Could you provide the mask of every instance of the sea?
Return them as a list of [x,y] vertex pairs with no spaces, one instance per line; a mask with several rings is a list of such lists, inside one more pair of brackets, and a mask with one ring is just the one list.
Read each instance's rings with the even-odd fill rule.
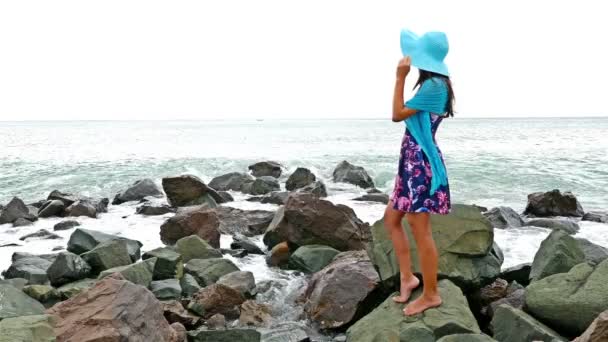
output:
[[[277,161],[284,166],[282,181],[299,166],[308,168],[327,185],[330,201],[351,206],[362,220],[372,223],[381,218],[385,205],[352,200],[366,191],[355,186],[332,182],[332,170],[343,160],[364,167],[372,177],[377,188],[389,194],[393,185],[405,125],[384,120],[250,120],[181,121],[52,121],[0,122],[0,204],[6,204],[15,195],[27,203],[44,199],[54,189],[95,197],[112,197],[138,179],[151,178],[159,184],[163,177],[185,174],[195,175],[207,182],[214,177],[230,172],[247,172],[248,165],[265,160]],[[566,118],[452,118],[443,121],[437,133],[437,140],[446,160],[453,202],[479,205],[485,207],[508,206],[522,213],[529,193],[557,189],[574,192],[586,211],[608,211],[608,117],[570,117]],[[111,207],[97,219],[79,218],[83,227],[120,235],[142,241],[144,251],[160,246],[159,227],[170,215],[151,217],[136,215],[134,202]],[[231,258],[241,269],[253,271],[257,281],[275,280],[285,285],[263,299],[272,304],[281,322],[301,322],[301,307],[296,304],[296,296],[306,284],[306,276],[297,273],[267,267],[262,256],[250,256],[242,259]],[[0,245],[13,244],[17,246],[0,247],[0,270],[8,268],[12,252],[48,253],[56,246],[65,246],[72,230],[56,232],[64,239],[19,241],[20,236],[42,229],[51,230],[59,218],[39,219],[33,226],[14,228],[10,225],[0,225]],[[503,268],[531,261],[542,240],[548,235],[549,230],[536,227],[495,229],[495,239],[505,254]],[[581,221],[578,235],[608,248],[608,224]],[[245,209],[276,210],[277,206],[247,201],[248,196],[234,192],[235,201],[224,205]],[[231,236],[222,236],[222,247],[230,246]]]

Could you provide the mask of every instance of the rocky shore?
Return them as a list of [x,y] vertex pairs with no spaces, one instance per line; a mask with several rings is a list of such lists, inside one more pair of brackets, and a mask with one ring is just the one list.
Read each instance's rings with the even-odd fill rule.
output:
[[[450,216],[432,216],[434,236],[440,253],[439,285],[444,305],[410,318],[401,315],[401,306],[390,299],[399,285],[399,272],[392,246],[381,220],[371,224],[362,221],[350,207],[328,201],[326,185],[304,166],[287,176],[279,162],[265,161],[249,166],[248,172],[224,174],[206,183],[192,174],[163,177],[160,188],[154,180],[144,179],[127,186],[112,198],[92,198],[57,190],[51,192],[46,199],[27,204],[17,197],[0,207],[0,224],[16,231],[38,220],[63,218],[50,230],[41,230],[19,237],[25,243],[47,239],[57,241],[57,251],[47,254],[15,252],[0,281],[0,341],[141,342],[265,341],[270,342],[341,341],[364,342],[395,341],[425,342],[430,341],[608,341],[608,249],[575,236],[581,220],[608,223],[607,212],[586,212],[573,194],[556,190],[530,194],[523,214],[507,207],[484,208],[456,203]],[[123,206],[138,203],[133,215],[164,217],[157,234],[164,246],[147,250],[139,240],[86,228],[81,222],[83,216],[102,221],[110,206]],[[300,322],[281,322],[276,308],[268,303],[282,283],[256,280],[257,273],[240,269],[238,260],[255,255],[264,256],[267,267],[298,272],[306,281],[295,291],[301,312]],[[494,237],[495,229],[510,229],[529,226],[551,229],[530,263],[503,269],[504,256]],[[388,196],[374,188],[373,180],[363,168],[343,161],[333,171],[333,181],[353,184],[368,192],[357,201],[388,203]],[[248,194],[248,200],[279,205],[276,211],[238,209],[229,206],[235,195]],[[413,252],[413,264],[419,277],[417,254]],[[221,239],[230,238],[229,248],[223,248]],[[67,244],[59,234],[70,234]]]

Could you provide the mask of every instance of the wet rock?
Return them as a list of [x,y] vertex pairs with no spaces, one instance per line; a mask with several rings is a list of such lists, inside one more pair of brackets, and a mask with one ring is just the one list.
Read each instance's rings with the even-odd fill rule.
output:
[[38,216],[41,218],[45,218],[55,216],[61,216],[64,211],[66,207],[63,201],[59,200],[48,200],[43,204],[39,210]]
[[47,274],[47,270],[52,263],[54,259],[33,255],[25,255],[21,256],[16,253],[13,256],[13,261],[9,268],[2,274],[6,279],[17,278],[22,278],[27,280],[28,284],[47,284],[49,281]]
[[165,221],[161,226],[160,235],[162,242],[166,244],[173,245],[180,239],[187,236],[196,235],[209,243],[214,248],[219,248],[220,232],[220,221],[216,212],[210,209],[204,209],[202,210],[196,210],[179,213]]
[[97,218],[98,214],[107,212],[107,208],[109,201],[107,198],[104,198],[100,200],[88,199],[80,199],[65,209],[66,216],[72,216],[76,217],[81,216],[85,216],[93,218]]
[[551,233],[542,243],[534,258],[531,268],[530,275],[530,280],[533,282],[554,274],[567,272],[576,265],[584,262],[585,256],[578,241],[566,233],[560,230],[556,230]]
[[387,194],[381,193],[375,193],[371,194],[367,194],[353,199],[353,200],[358,201],[376,202],[386,204],[388,204],[389,200],[389,196]]
[[[402,312],[403,304],[395,303],[392,298],[395,294],[391,295],[379,306],[352,326],[347,331],[347,341],[354,342],[399,341],[399,336],[406,336],[413,341],[433,341],[447,335],[462,333],[470,333],[479,334],[480,330],[475,319],[468,306],[466,298],[458,287],[448,280],[440,280],[439,285],[439,290],[444,303],[440,307],[428,309],[424,313],[412,317],[404,316]],[[412,295],[413,300],[421,294],[420,287]]]
[[87,279],[89,278],[70,283],[60,286],[57,290],[60,294],[62,299],[67,299],[72,297],[78,294],[84,290],[88,289],[96,284],[97,280],[95,279]]
[[52,326],[52,322],[50,320],[50,316],[39,314],[41,315],[32,315],[8,318],[0,321],[0,338],[2,341],[19,342],[54,342],[56,341]]
[[528,202],[524,212],[524,214],[540,217],[555,216],[567,216],[582,217],[584,213],[582,206],[574,195],[570,192],[566,192],[562,193],[557,189],[545,193],[541,192],[533,193],[528,195]]
[[212,207],[216,207],[218,203],[222,203],[223,201],[222,197],[213,189],[206,185],[202,180],[195,176],[191,175],[182,175],[182,176],[162,178],[162,185],[168,201],[171,206],[178,207],[206,204]]
[[221,258],[222,256],[220,251],[210,246],[206,241],[195,235],[192,235],[179,239],[176,244],[176,251],[183,257],[183,262],[187,262],[193,259],[198,259]]
[[[295,323],[281,323],[273,326],[272,330],[264,331],[262,334],[262,341],[267,342],[306,342],[310,341],[308,334],[305,327],[299,324]],[[346,342],[346,339],[342,340]]]
[[312,183],[316,181],[316,177],[309,169],[305,168],[299,167],[291,174],[286,182],[286,188],[289,192],[303,187]]
[[490,222],[493,226],[495,228],[503,229],[511,227],[520,227],[524,225],[524,221],[516,211],[509,207],[501,206],[491,209],[483,214]]
[[80,224],[78,221],[72,220],[65,220],[55,224],[53,229],[56,231],[67,230],[81,225]]
[[505,305],[500,305],[496,310],[494,317],[491,323],[492,329],[494,333],[494,337],[499,341],[566,341],[561,336],[551,329],[521,310]]
[[341,182],[353,184],[358,186],[362,188],[374,188],[374,182],[363,167],[353,165],[346,161],[342,161],[335,169],[333,172],[333,178],[334,182]]
[[10,285],[20,290],[22,290],[28,283],[27,279],[21,278],[12,278],[10,279],[0,279],[0,285]]
[[287,266],[289,260],[291,255],[289,244],[286,242],[281,242],[273,247],[269,255],[266,260],[266,261],[269,266],[282,267]]
[[234,200],[233,196],[229,193],[225,191],[219,191],[218,194],[222,197],[223,201],[223,203],[233,202]]
[[40,303],[42,303],[45,307],[49,307],[62,300],[60,293],[53,287],[48,285],[28,285],[23,288],[23,292]]
[[248,254],[256,254],[263,255],[265,254],[260,247],[258,247],[256,243],[244,236],[239,234],[239,235],[234,236],[233,242],[231,243],[230,248],[235,250],[240,249],[246,250]]
[[116,240],[124,241],[127,246],[127,250],[132,262],[139,260],[140,256],[140,249],[142,245],[139,241],[129,239],[115,235],[108,234],[98,231],[80,228],[77,228],[71,235],[68,244],[67,250],[76,254],[80,254],[91,251],[101,243]]
[[219,207],[214,210],[220,222],[219,230],[224,234],[234,235],[237,234],[241,234],[247,236],[262,235],[274,217],[274,212],[262,210],[244,210],[228,207]]
[[125,202],[134,201],[138,201],[143,199],[148,196],[155,197],[162,197],[163,193],[162,192],[152,179],[146,178],[135,182],[127,189],[117,194],[112,202],[113,205],[117,205],[121,204]]
[[258,331],[251,329],[240,329],[218,330],[212,330],[200,329],[198,330],[188,332],[188,341],[193,342],[232,342],[236,341],[243,342],[261,342],[261,335]]
[[264,196],[260,196],[252,197],[248,198],[247,201],[255,202],[259,202],[265,204],[270,204],[283,205],[285,202],[289,194],[289,192],[283,191],[273,191],[268,194]]
[[248,183],[246,188],[245,185],[241,190],[246,193],[253,195],[264,195],[270,193],[274,191],[280,191],[280,186],[276,178],[268,176],[263,176],[255,179],[253,183]]
[[156,260],[153,272],[153,280],[172,279],[170,278],[180,279],[183,275],[183,262],[182,255],[170,248],[166,247],[160,247],[143,254],[142,259],[145,260],[152,258],[156,258]]
[[297,190],[297,193],[308,193],[321,198],[322,197],[327,197],[327,190],[325,184],[321,181],[317,181],[313,183],[312,183]]
[[191,314],[185,309],[179,301],[175,300],[171,300],[162,302],[163,309],[165,317],[169,323],[179,323],[188,328],[191,329],[195,327],[199,324],[200,320],[198,317]]
[[188,309],[202,316],[207,318],[219,313],[229,318],[238,318],[239,314],[239,307],[246,299],[236,290],[224,285],[218,284],[211,284],[195,294],[190,303]]
[[175,209],[167,205],[157,205],[146,203],[136,208],[136,214],[138,214],[148,216],[154,216],[163,215],[169,213],[174,213]]
[[591,221],[601,223],[608,223],[608,212],[588,212],[583,215],[582,220],[585,221]]
[[254,177],[260,177],[269,176],[275,178],[280,178],[282,171],[281,166],[279,163],[272,161],[266,161],[262,162],[259,162],[249,166],[248,168],[251,172]]
[[188,274],[184,274],[182,278],[180,280],[180,285],[182,289],[182,295],[187,298],[191,297],[201,289],[201,287],[197,281],[192,275]]
[[110,342],[131,341],[161,342],[168,341],[175,341],[175,332],[164,318],[162,306],[152,293],[146,289],[125,280],[119,274],[104,279],[91,288],[67,300],[56,305],[46,312],[54,317],[55,326],[54,331],[59,341],[86,341],[101,340]]
[[207,319],[206,324],[206,325],[208,329],[217,330],[222,330],[226,328],[226,319],[224,315],[220,314],[216,314]]
[[365,251],[349,251],[337,255],[331,264],[313,275],[305,294],[306,302],[304,309],[308,316],[323,329],[332,329],[347,326],[359,317],[356,315],[369,310],[364,303],[372,303],[376,300],[374,291],[378,286],[380,282],[378,275]]
[[221,249],[219,250],[223,253],[221,254],[228,254],[234,257],[238,258],[242,258],[248,255],[249,254],[246,250],[242,249],[235,249],[237,250],[229,249]]
[[150,289],[157,299],[162,300],[181,299],[182,290],[178,279],[166,279],[164,280],[152,281],[150,284]]
[[327,245],[341,251],[364,249],[371,237],[369,226],[358,218],[352,209],[343,205],[337,205],[310,194],[294,194],[289,197],[285,205],[277,211],[264,236],[264,243],[271,248],[283,241],[288,241],[299,246],[317,244]]
[[27,234],[19,238],[19,240],[24,241],[31,238],[45,239],[62,239],[62,237],[56,234],[50,232],[45,229],[41,229],[36,232],[29,234]]
[[319,271],[329,264],[330,264],[334,257],[340,253],[338,250],[327,246],[319,245],[306,245],[298,248],[290,257],[288,263],[288,267],[291,269],[300,270],[306,273],[315,273]]
[[21,218],[26,219],[30,221],[34,221],[38,218],[30,214],[29,210],[23,201],[17,197],[13,197],[13,199],[7,204],[4,207],[0,213],[0,224],[12,223]]
[[[468,291],[490,282],[497,277],[500,272],[502,261],[500,255],[494,247],[492,226],[486,218],[482,216],[478,209],[472,206],[459,204],[453,204],[450,215],[431,215],[433,234],[439,254],[439,277],[449,279]],[[399,268],[397,264],[392,243],[381,219],[372,228],[373,241],[370,250],[370,257],[377,268],[383,283],[387,286],[395,286],[399,279]],[[407,222],[404,218],[403,224],[409,237],[411,251],[412,265],[416,273],[420,272],[416,242],[411,233]]]
[[91,266],[84,261],[80,256],[69,252],[58,253],[57,257],[53,263],[48,267],[47,272],[51,285],[56,286],[60,286],[65,284],[83,279],[89,276],[92,270]]
[[486,335],[482,334],[454,334],[452,335],[448,335],[441,338],[436,341],[438,342],[497,342],[496,340]]
[[514,308],[518,309],[523,310],[525,302],[525,289],[521,288],[522,289],[517,289],[507,294],[506,298],[502,298],[491,303],[486,309],[485,314],[490,317],[493,317],[498,307],[502,305],[507,305]]
[[531,265],[531,263],[525,263],[514,266],[505,269],[500,273],[499,278],[504,279],[509,282],[515,281],[525,286],[529,284]]
[[533,226],[546,228],[554,230],[561,230],[569,234],[576,234],[580,229],[579,225],[576,223],[567,219],[540,218],[536,218],[530,220],[525,223],[526,226]]
[[145,287],[149,287],[152,281],[153,275],[153,271],[156,260],[155,258],[151,258],[144,261],[129,265],[124,266],[120,266],[108,269],[100,273],[98,279],[102,279],[111,275],[117,273],[121,274],[122,278],[135,284],[140,285]]
[[13,223],[13,227],[18,227],[29,226],[33,224],[33,222],[29,220],[22,218],[17,218]]
[[526,295],[525,299],[527,311],[535,317],[551,327],[567,335],[577,336],[587,328],[599,314],[608,308],[608,269],[608,259],[594,267],[585,263],[575,266],[567,273],[556,274],[531,283],[526,289]]
[[599,315],[581,336],[575,339],[573,342],[599,342],[608,341],[608,309]]
[[260,327],[268,327],[272,319],[270,306],[264,304],[260,304],[253,300],[247,300],[241,305],[240,310],[239,325],[243,326]]
[[7,318],[30,315],[38,315],[44,313],[44,306],[20,290],[8,284],[0,284],[0,321]]
[[239,271],[238,267],[228,259],[218,258],[212,258],[210,259],[194,259],[189,261],[184,268],[185,272],[192,275],[200,285],[207,286],[216,283],[219,278],[231,272]]
[[57,200],[61,201],[64,205],[66,207],[70,206],[72,204],[78,200],[78,197],[70,193],[65,193],[58,190],[55,190],[51,192],[47,198],[48,201]]
[[97,245],[95,248],[88,252],[81,254],[82,259],[91,266],[93,274],[97,274],[105,270],[111,269],[115,267],[123,266],[131,264],[132,261],[128,253],[126,241],[122,240],[110,240]]
[[255,293],[255,279],[253,273],[248,271],[236,271],[224,275],[217,280],[217,284],[221,284],[229,287],[236,290],[241,293],[245,297],[252,297]]
[[241,187],[245,184],[254,182],[254,178],[247,174],[234,172],[213,178],[208,186],[218,191],[241,191]]
[[582,238],[576,238],[585,256],[585,260],[592,265],[596,265],[604,260],[608,259],[608,249],[601,246],[595,244],[586,239]]

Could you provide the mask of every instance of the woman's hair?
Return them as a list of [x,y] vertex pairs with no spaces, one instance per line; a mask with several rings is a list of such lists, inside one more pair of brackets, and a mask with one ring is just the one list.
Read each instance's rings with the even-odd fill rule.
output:
[[419,77],[414,87],[415,88],[420,86],[427,80],[433,78],[439,78],[445,82],[448,90],[448,99],[446,109],[447,116],[452,117],[454,116],[454,106],[455,98],[450,78],[447,76],[425,70],[419,69]]

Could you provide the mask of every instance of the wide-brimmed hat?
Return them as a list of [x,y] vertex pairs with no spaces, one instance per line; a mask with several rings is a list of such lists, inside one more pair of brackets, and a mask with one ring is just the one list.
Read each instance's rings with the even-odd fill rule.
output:
[[428,32],[420,36],[409,30],[404,29],[401,31],[400,42],[401,49],[404,56],[410,56],[412,65],[419,69],[434,72],[442,75],[449,76],[448,68],[444,61],[449,49],[448,39],[445,33],[436,31],[432,32]]

